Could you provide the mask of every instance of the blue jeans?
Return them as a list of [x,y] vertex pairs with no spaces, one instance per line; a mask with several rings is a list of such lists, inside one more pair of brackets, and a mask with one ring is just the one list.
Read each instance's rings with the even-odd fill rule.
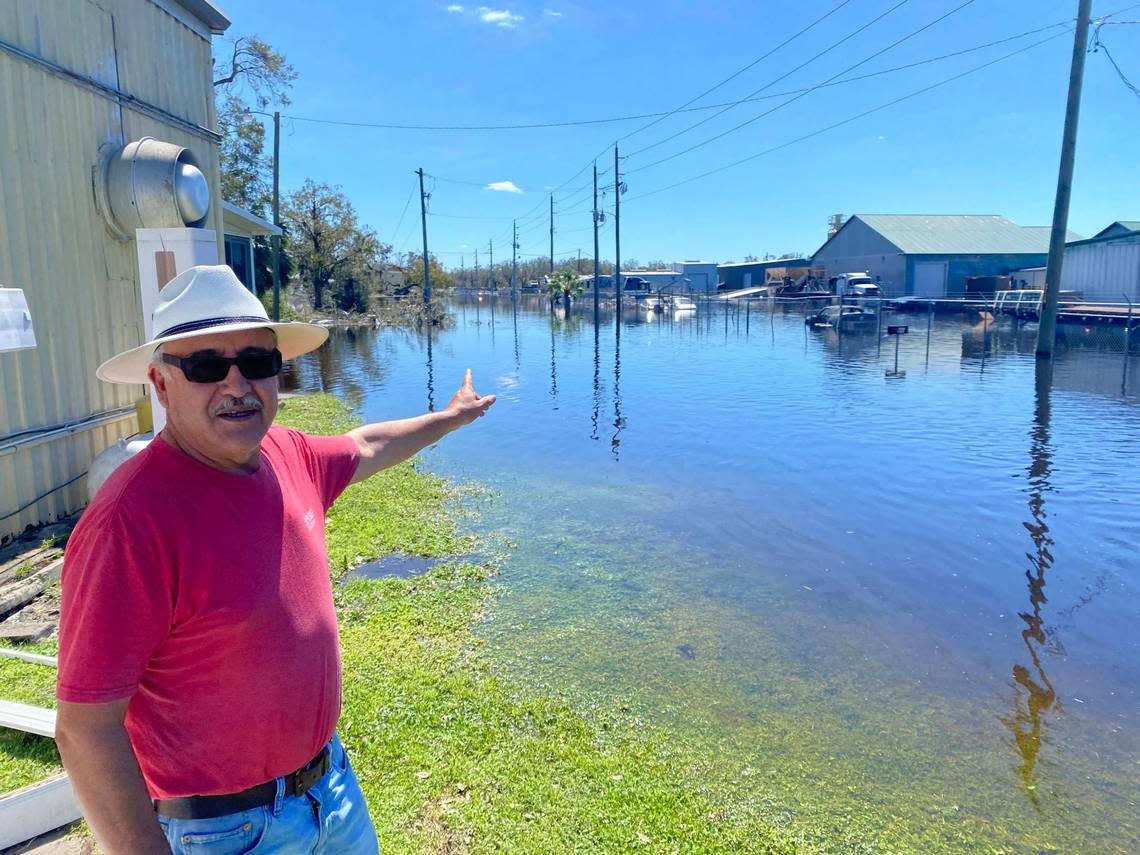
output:
[[278,797],[272,805],[209,819],[182,820],[159,816],[159,820],[174,855],[248,855],[314,855],[320,853],[343,855],[379,855],[378,842],[360,787],[339,737],[334,735],[330,745],[330,770],[303,796],[284,795],[284,779],[278,778]]

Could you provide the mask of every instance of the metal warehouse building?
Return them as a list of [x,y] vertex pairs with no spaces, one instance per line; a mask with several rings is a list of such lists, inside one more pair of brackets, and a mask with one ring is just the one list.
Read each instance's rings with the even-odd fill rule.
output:
[[[101,175],[114,152],[139,152],[146,137],[194,154],[196,179],[214,201],[220,199],[216,124],[211,73],[211,36],[226,29],[229,22],[209,0],[5,0],[0,22],[0,287],[25,301],[32,331],[35,345],[0,343],[0,541],[31,524],[47,522],[82,508],[87,500],[83,477],[96,455],[115,441],[138,430],[134,406],[145,388],[106,384],[95,379],[94,368],[109,357],[146,339],[135,228],[152,226],[148,220],[117,231],[109,225]],[[184,220],[194,233],[222,241],[221,205],[210,203],[207,213]],[[12,318],[0,318],[10,335]]]
[[1123,299],[1140,302],[1140,221],[1118,221],[1091,238],[1066,244],[1062,272],[1062,289],[1082,292],[1083,298],[1118,302]]
[[813,256],[813,268],[823,268],[827,277],[849,272],[865,272],[878,280],[885,295],[893,296],[913,295],[927,297],[959,296],[965,293],[965,277],[983,275],[1004,275],[1016,270],[1044,265],[1047,257],[1050,229],[1046,227],[1023,227],[1004,217],[993,215],[860,215],[853,215]]

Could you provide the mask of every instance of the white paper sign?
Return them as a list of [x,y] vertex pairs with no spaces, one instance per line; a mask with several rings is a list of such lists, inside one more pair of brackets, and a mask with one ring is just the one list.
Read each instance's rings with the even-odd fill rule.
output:
[[0,352],[32,348],[36,346],[31,316],[24,293],[21,289],[0,288]]

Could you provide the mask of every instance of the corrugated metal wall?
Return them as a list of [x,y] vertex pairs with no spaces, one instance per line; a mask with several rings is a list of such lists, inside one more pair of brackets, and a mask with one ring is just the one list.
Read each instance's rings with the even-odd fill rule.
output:
[[1107,241],[1066,247],[1062,270],[1062,289],[1081,291],[1086,299],[1098,299],[1115,302],[1123,302],[1125,295],[1133,301],[1140,303],[1140,234]]
[[[217,145],[190,131],[126,107],[71,80],[0,49],[0,285],[25,289],[38,343],[36,349],[0,354],[0,538],[77,510],[87,501],[82,479],[10,517],[14,510],[83,473],[97,452],[136,429],[133,417],[35,444],[11,447],[10,437],[128,407],[143,393],[142,387],[113,386],[96,380],[93,369],[103,360],[141,341],[142,330],[134,242],[117,240],[107,228],[94,203],[92,173],[102,145],[152,136],[194,149],[217,192]],[[151,103],[199,126],[214,127],[209,42],[148,0],[3,0],[0,41]],[[220,227],[220,206],[215,203],[212,227]]]

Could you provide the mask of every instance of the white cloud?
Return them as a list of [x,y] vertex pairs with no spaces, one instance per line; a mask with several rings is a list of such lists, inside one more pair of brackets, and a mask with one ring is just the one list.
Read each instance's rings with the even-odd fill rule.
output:
[[551,17],[562,17],[564,13],[549,9],[543,9],[543,15]]
[[446,7],[446,11],[453,13],[462,13],[464,10],[464,6],[456,4],[451,4]]
[[506,181],[493,182],[487,185],[487,189],[498,192],[519,193],[524,192],[510,180],[504,180]]
[[491,9],[488,7],[483,6],[478,8],[478,13],[481,20],[486,23],[494,24],[499,27],[508,28],[513,28],[517,26],[519,22],[523,20],[523,16],[513,13],[509,9],[497,10]]

